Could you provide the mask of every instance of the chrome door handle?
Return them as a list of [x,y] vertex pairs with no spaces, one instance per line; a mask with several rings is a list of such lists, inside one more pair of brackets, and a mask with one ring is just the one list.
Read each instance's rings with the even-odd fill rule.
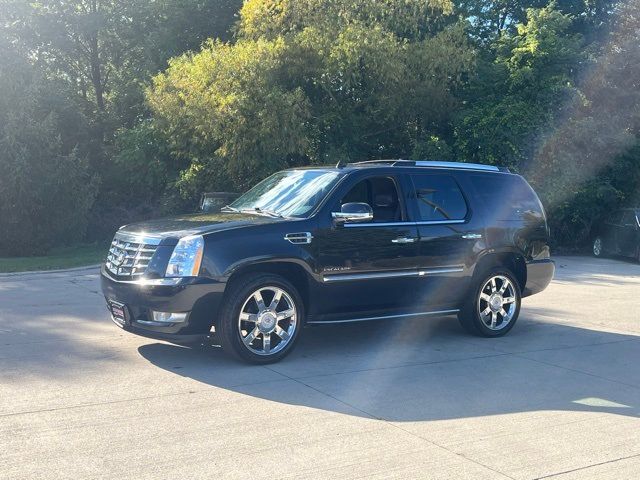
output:
[[396,238],[391,240],[392,243],[400,244],[404,244],[413,243],[418,239],[412,237],[408,238],[409,237],[399,237],[401,238]]
[[472,233],[468,233],[470,234],[465,234],[461,236],[461,238],[466,239],[478,239],[482,238],[482,234]]

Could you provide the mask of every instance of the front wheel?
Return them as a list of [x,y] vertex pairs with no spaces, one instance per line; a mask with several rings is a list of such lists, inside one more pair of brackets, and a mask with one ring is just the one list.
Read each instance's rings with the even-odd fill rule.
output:
[[266,364],[280,360],[292,350],[299,336],[304,316],[304,306],[301,298],[295,287],[285,279],[276,275],[260,275],[256,277],[245,277],[237,280],[230,287],[230,292],[226,297],[219,316],[220,338],[224,349],[242,360],[258,364]]
[[502,336],[512,329],[518,319],[521,301],[521,294],[519,284],[510,271],[500,268],[495,268],[484,274],[476,284],[471,296],[466,302],[458,316],[461,324],[468,331],[476,335],[487,337],[495,337]]

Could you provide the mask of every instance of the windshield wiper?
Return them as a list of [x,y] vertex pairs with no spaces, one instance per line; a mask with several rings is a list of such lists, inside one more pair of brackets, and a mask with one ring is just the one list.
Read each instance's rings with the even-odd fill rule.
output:
[[276,218],[283,218],[283,215],[274,211],[263,209],[259,207],[255,207],[252,209],[244,209],[240,211],[243,213],[255,213],[263,215],[265,215]]
[[219,210],[222,212],[229,212],[236,213],[240,213],[242,212],[238,209],[229,205],[226,205]]

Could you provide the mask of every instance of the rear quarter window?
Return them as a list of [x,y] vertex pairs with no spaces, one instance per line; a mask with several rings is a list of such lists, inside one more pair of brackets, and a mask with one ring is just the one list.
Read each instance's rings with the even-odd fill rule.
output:
[[503,174],[499,175],[471,175],[470,180],[479,199],[484,205],[488,214],[493,215],[495,220],[512,220],[543,219],[544,215],[542,207],[538,198],[534,191],[522,177],[515,175]]

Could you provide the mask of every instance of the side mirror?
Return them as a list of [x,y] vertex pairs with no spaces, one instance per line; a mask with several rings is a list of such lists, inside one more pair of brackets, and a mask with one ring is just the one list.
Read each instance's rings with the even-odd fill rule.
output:
[[340,223],[351,222],[365,222],[373,220],[373,211],[370,205],[366,203],[353,202],[351,203],[342,204],[340,212],[332,212],[332,216],[335,221]]

